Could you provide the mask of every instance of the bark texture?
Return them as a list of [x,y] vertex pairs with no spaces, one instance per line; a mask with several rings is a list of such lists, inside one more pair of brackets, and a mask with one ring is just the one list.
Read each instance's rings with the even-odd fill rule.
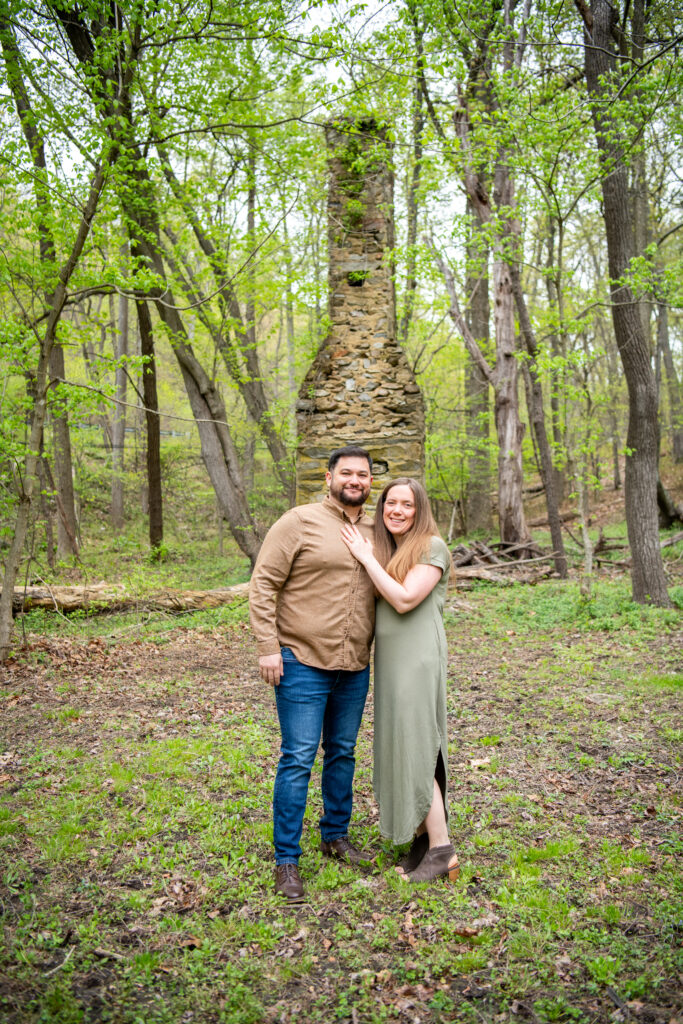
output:
[[614,98],[610,83],[616,76],[616,54],[613,31],[617,26],[617,12],[607,0],[593,0],[585,32],[585,72],[602,171],[601,184],[608,255],[613,326],[628,388],[629,408],[625,478],[625,507],[628,533],[632,556],[632,595],[636,602],[670,606],[658,536],[657,488],[659,432],[656,386],[639,305],[628,283],[622,281],[634,252],[633,230],[630,217],[628,172],[620,132],[611,108]]

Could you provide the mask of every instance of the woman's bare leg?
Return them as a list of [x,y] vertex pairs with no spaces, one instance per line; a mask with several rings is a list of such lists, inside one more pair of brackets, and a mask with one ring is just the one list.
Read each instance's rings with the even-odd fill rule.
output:
[[437,846],[444,846],[450,843],[448,832],[445,811],[442,794],[436,779],[433,780],[433,800],[429,811],[425,819],[424,824],[429,835],[429,844],[430,848]]
[[[449,845],[450,842],[448,832],[445,811],[442,794],[436,779],[434,779],[433,799],[429,812],[416,831],[417,836],[426,831],[429,836],[429,848]],[[406,873],[398,866],[395,870],[400,874]]]

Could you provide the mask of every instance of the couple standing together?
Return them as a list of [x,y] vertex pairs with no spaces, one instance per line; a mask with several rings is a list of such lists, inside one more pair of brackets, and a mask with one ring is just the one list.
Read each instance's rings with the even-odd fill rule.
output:
[[446,645],[442,614],[450,563],[449,551],[438,533],[423,486],[410,477],[389,482],[379,498],[374,525],[363,509],[372,484],[372,459],[364,449],[352,445],[331,453],[326,476],[328,495],[322,502],[291,508],[269,530],[258,558],[250,586],[251,623],[258,645],[260,674],[274,689],[282,740],[273,798],[276,892],[294,902],[304,898],[298,866],[301,836],[310,775],[321,737],[323,746],[321,844],[322,854],[357,865],[369,860],[349,840],[356,739],[368,691],[370,647],[376,631],[374,697],[374,789],[380,811],[380,832],[396,844],[413,843],[397,869],[405,881],[416,882],[457,875],[457,858],[447,832]]

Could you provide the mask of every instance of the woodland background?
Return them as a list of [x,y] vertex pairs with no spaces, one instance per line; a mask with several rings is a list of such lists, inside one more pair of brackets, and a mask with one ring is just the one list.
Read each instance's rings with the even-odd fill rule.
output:
[[[655,493],[660,447],[667,470],[683,459],[681,396],[681,17],[675,3],[506,3],[290,4],[3,5],[2,182],[0,512],[6,554],[1,647],[7,652],[9,585],[23,579],[49,578],[105,535],[136,546],[145,516],[152,558],[212,535],[223,553],[222,525],[251,562],[266,527],[292,500],[298,384],[326,333],[326,156],[321,126],[332,116],[372,117],[389,126],[395,177],[397,331],[419,379],[427,407],[426,482],[446,533],[492,533],[496,508],[496,463],[516,454],[521,490],[544,485],[546,497],[587,523],[600,490],[625,485],[635,600],[669,603],[658,544]],[[499,409],[520,402],[521,420],[513,434],[496,431]],[[661,504],[669,524],[677,519],[675,472]],[[560,528],[551,537],[555,551],[564,542]]]

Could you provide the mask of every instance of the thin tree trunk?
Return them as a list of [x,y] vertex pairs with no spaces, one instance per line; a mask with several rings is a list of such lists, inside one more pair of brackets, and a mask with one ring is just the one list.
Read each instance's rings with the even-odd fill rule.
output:
[[[562,503],[565,493],[565,471],[556,464],[559,457],[563,464],[566,458],[566,444],[562,422],[560,399],[562,391],[564,359],[566,354],[563,339],[557,331],[551,330],[549,338],[553,359],[550,376],[551,382],[550,405],[553,441],[556,455],[553,461],[553,480],[558,504]],[[555,268],[555,220],[551,217],[548,232],[548,249],[547,272],[545,276],[548,301],[551,307],[558,311],[559,319],[562,324],[562,305],[560,287],[558,279],[552,275]],[[560,270],[558,265],[557,273],[559,276]]]
[[[59,560],[78,554],[77,524],[76,520],[73,483],[73,471],[68,414],[65,406],[60,402],[52,399],[49,403],[53,437],[53,455],[55,470],[58,514],[57,519],[57,553]],[[50,368],[51,384],[65,379],[64,350],[57,342],[52,349],[50,357]]]
[[497,258],[493,265],[494,319],[496,338],[496,365],[495,418],[498,441],[498,478],[499,482],[498,505],[499,524],[501,540],[507,544],[524,546],[530,539],[524,513],[522,492],[523,488],[522,447],[524,427],[519,415],[518,368],[516,353],[514,318],[514,303],[509,266],[503,259]]
[[661,354],[666,377],[669,409],[669,423],[674,461],[678,463],[683,462],[683,403],[681,395],[681,388],[677,375],[670,345],[668,319],[668,308],[666,303],[659,301],[658,306],[658,318],[657,329],[658,349]]
[[[114,406],[111,426],[112,444],[112,473],[110,519],[113,528],[118,531],[124,527],[124,482],[123,478],[125,442],[127,382],[126,362],[128,354],[129,310],[129,300],[124,294],[120,294],[118,304],[118,317],[117,328],[114,333],[116,366],[115,375],[115,392],[116,402]],[[125,260],[128,248],[126,244],[121,248]]]
[[657,490],[659,431],[656,392],[648,345],[636,300],[629,285],[623,279],[633,253],[633,240],[629,212],[628,179],[619,127],[611,108],[614,98],[608,85],[617,67],[611,29],[617,13],[607,0],[593,0],[590,10],[584,12],[588,19],[585,34],[585,71],[602,171],[601,183],[608,254],[613,325],[628,387],[629,407],[625,485],[625,505],[628,534],[632,557],[632,594],[636,602],[670,606],[658,535]]
[[54,523],[54,507],[52,497],[54,487],[49,464],[42,450],[41,457],[38,463],[38,475],[40,490],[40,503],[45,522],[46,546],[46,555],[49,569],[55,569],[55,546],[53,521]]
[[147,303],[142,300],[136,300],[136,306],[142,355],[144,362],[142,374],[147,440],[147,454],[146,458],[147,472],[149,538],[152,551],[159,551],[163,541],[163,503],[161,478],[160,425],[156,378],[156,366],[153,333],[151,318]]
[[407,194],[407,203],[406,274],[402,315],[397,332],[397,341],[402,347],[407,341],[414,310],[417,288],[417,278],[416,274],[417,254],[416,250],[419,210],[419,196],[421,181],[423,150],[422,138],[424,129],[423,104],[424,84],[424,62],[423,41],[424,29],[419,22],[419,5],[411,4],[411,15],[416,53],[415,62],[415,81],[412,104],[412,121],[413,143],[412,164],[409,171],[410,179]]
[[577,472],[576,485],[579,497],[579,514],[584,552],[584,564],[580,584],[580,594],[585,599],[590,599],[592,595],[593,571],[593,562],[594,550],[588,527],[589,512],[588,507],[588,487],[586,477],[586,453],[581,453],[580,458],[580,465]]
[[285,265],[285,288],[284,311],[286,347],[286,361],[288,404],[288,416],[290,435],[293,440],[296,436],[296,426],[295,405],[297,394],[295,370],[294,321],[294,305],[292,288],[294,275],[286,212],[283,212],[284,257]]
[[[465,369],[465,411],[468,446],[468,478],[466,503],[467,531],[482,530],[490,533],[492,526],[491,503],[491,468],[489,448],[489,419],[490,415],[489,396],[489,382],[467,350]],[[470,233],[467,264],[469,269],[466,287],[469,302],[466,316],[469,329],[483,352],[487,351],[489,343],[489,323],[490,319],[488,253],[477,212],[468,199],[470,214]]]
[[612,399],[609,403],[609,409],[608,418],[610,426],[613,468],[613,482],[615,490],[620,490],[622,486],[620,459],[623,446],[620,435],[617,398],[620,390],[619,370],[618,366],[619,362],[614,340],[611,335],[605,339],[606,360],[609,390]]
[[[647,181],[646,154],[644,147],[637,148],[630,159],[631,179],[631,216],[633,228],[634,256],[644,256],[650,239],[649,225],[650,221],[649,196]],[[635,66],[642,64],[645,51],[645,0],[632,0],[631,32],[632,42],[631,58]],[[650,337],[651,303],[647,296],[641,296],[638,302],[638,308],[643,333],[650,347]],[[641,96],[641,102],[645,99]]]
[[555,568],[561,578],[566,578],[568,574],[567,561],[564,549],[562,526],[555,486],[552,455],[546,431],[543,394],[541,382],[537,369],[538,348],[522,289],[518,266],[513,263],[510,268],[512,287],[515,298],[521,330],[529,357],[527,365],[530,381],[529,395],[531,399],[530,417],[538,448],[553,550],[555,554]]

